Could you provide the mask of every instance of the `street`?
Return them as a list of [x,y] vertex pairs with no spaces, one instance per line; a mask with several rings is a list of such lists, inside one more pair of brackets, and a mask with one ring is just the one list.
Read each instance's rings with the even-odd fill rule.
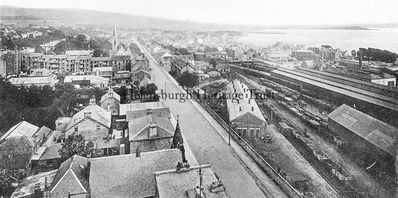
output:
[[[288,197],[257,165],[243,150],[237,143],[232,142],[232,149],[228,144],[228,132],[223,129],[209,114],[196,103],[187,99],[183,104],[177,99],[167,99],[164,101],[174,115],[179,115],[180,119],[180,124],[181,130],[188,142],[199,164],[211,164],[213,169],[223,182],[227,190],[231,197]],[[159,90],[168,93],[184,93],[181,87],[160,67],[156,63],[149,55],[145,49],[141,48],[149,58],[152,71],[152,77]],[[249,168],[249,172],[245,168]]]

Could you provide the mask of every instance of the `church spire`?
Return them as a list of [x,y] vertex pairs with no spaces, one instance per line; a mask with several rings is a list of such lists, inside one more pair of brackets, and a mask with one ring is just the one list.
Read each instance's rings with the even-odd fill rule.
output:
[[180,148],[183,144],[183,140],[182,135],[180,130],[179,121],[179,117],[177,114],[177,123],[173,139],[171,148],[173,149],[174,148]]
[[117,35],[116,28],[116,24],[115,22],[114,27],[112,38],[112,50],[115,50],[116,52],[117,48]]

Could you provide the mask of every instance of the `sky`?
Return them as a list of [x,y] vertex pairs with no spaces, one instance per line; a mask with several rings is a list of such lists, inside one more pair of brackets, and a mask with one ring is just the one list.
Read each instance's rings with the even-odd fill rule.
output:
[[0,5],[33,8],[69,8],[95,10],[111,12],[127,13],[133,15],[138,15],[209,23],[224,24],[255,25],[275,26],[292,25],[339,25],[354,24],[377,23],[398,23],[398,16],[397,12],[398,0],[60,0],[0,0]]

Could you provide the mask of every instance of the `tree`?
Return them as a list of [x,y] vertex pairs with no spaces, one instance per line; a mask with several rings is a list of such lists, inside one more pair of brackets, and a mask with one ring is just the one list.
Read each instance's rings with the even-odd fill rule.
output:
[[180,83],[184,86],[191,88],[199,84],[199,78],[196,74],[187,72],[184,72],[179,79]]
[[217,62],[214,58],[211,58],[209,62],[213,67],[214,68],[216,68]]
[[157,88],[157,86],[153,83],[151,83],[146,86],[144,87],[145,86],[140,87],[140,96],[146,96],[142,98],[145,100],[142,102],[158,101],[159,99],[158,95],[156,94]]
[[83,136],[80,134],[76,134],[78,135],[69,135],[58,152],[62,158],[69,158],[73,156],[74,155],[79,155],[85,157],[90,157],[94,150],[94,144],[90,141],[85,141]]

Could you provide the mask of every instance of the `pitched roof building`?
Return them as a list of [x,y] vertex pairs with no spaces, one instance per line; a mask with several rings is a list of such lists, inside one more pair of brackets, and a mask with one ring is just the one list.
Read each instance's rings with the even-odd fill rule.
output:
[[8,130],[0,139],[0,160],[0,168],[11,169],[26,169],[29,164],[32,157],[38,150],[42,143],[48,138],[51,133],[51,129],[44,126],[40,128],[25,121],[21,121],[21,122],[15,125]]
[[120,96],[115,92],[114,92],[112,88],[109,88],[107,93],[106,93],[102,96],[100,101],[101,105],[101,107],[105,109],[113,115],[119,115]]
[[235,80],[226,86],[226,92],[225,92],[227,100],[227,106],[229,115],[229,119],[233,128],[237,131],[238,134],[244,137],[258,137],[264,135],[266,130],[266,121],[255,100],[255,96],[251,92],[247,86],[243,83],[237,80]]
[[65,135],[68,136],[74,133],[83,135],[86,140],[96,141],[94,140],[101,140],[109,135],[109,130],[111,127],[111,112],[109,112],[99,106],[95,104],[91,104],[86,107],[74,115],[71,120],[67,126],[65,130]]
[[328,115],[328,125],[331,130],[343,136],[343,140],[350,144],[354,144],[362,150],[371,152],[376,154],[376,150],[381,150],[391,155],[391,156],[395,156],[396,151],[398,144],[398,129],[357,110],[347,105],[343,104],[338,108]]
[[151,109],[134,111],[128,112],[127,118],[129,131],[130,153],[132,153],[138,148],[143,152],[153,151],[158,150],[166,149],[170,148],[172,143],[173,135],[174,128],[172,122],[172,116],[169,108],[161,108],[157,109]]
[[86,197],[86,195],[90,193],[89,179],[88,181],[90,171],[89,162],[87,158],[75,155],[64,162],[63,162],[58,170],[50,187],[49,190],[51,197],[68,197],[69,194],[79,194],[73,197]]

